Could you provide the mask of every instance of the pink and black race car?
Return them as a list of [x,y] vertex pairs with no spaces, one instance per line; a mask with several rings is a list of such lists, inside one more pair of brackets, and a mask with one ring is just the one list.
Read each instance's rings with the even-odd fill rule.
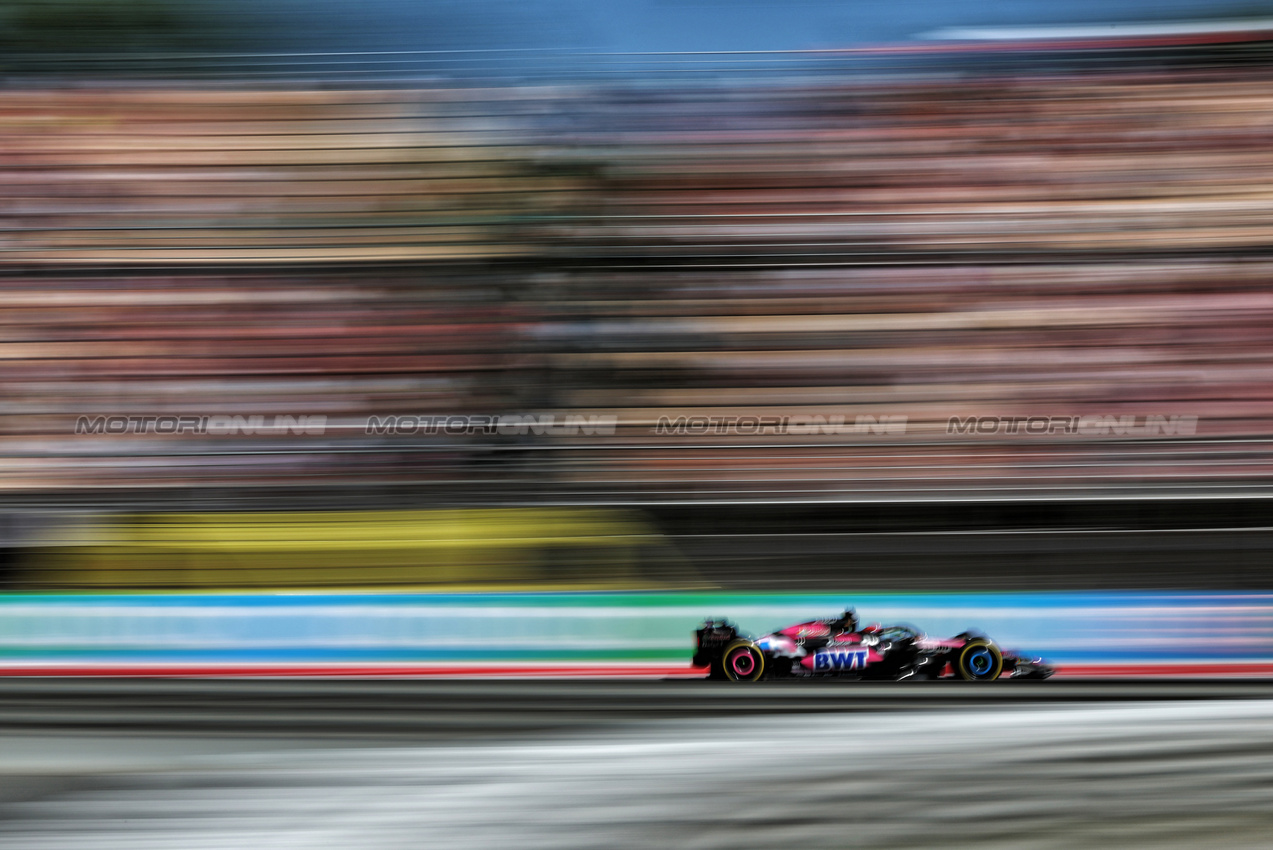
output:
[[753,682],[762,679],[837,677],[835,678],[885,680],[958,678],[969,681],[992,681],[1000,678],[1045,679],[1055,671],[1042,660],[1004,651],[985,635],[969,631],[948,639],[933,639],[907,625],[860,626],[854,611],[849,609],[839,618],[800,623],[754,639],[739,634],[737,627],[725,620],[708,620],[695,633],[694,666],[710,669],[709,677],[738,682]]

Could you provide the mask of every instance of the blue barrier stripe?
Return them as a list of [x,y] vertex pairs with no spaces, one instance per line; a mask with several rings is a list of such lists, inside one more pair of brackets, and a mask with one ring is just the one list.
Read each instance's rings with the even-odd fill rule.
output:
[[283,594],[8,594],[0,597],[0,660],[12,662],[50,659],[306,661],[573,660],[674,660],[690,656],[690,632],[704,616],[729,617],[757,635],[805,619],[831,616],[853,603],[864,621],[909,622],[939,638],[973,627],[984,631],[1004,646],[1064,663],[1264,660],[1273,657],[1273,594],[1165,592],[833,593],[670,593],[632,592],[387,594],[339,593]]

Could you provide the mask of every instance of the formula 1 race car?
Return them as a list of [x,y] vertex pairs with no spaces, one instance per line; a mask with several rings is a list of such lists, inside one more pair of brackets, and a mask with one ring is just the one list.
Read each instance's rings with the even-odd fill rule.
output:
[[932,639],[908,625],[859,627],[855,612],[850,608],[840,618],[803,622],[754,639],[740,634],[735,625],[723,620],[708,620],[695,632],[696,648],[692,664],[710,669],[709,677],[737,682],[787,678],[835,678],[885,680],[958,678],[969,681],[991,681],[1003,677],[1015,679],[1046,679],[1055,671],[1042,660],[1004,651],[982,633],[968,631],[946,640]]

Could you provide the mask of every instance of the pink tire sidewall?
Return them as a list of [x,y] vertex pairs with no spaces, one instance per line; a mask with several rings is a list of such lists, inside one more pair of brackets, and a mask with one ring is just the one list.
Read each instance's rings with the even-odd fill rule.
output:
[[732,648],[727,651],[724,657],[722,666],[728,678],[733,681],[754,681],[758,679],[763,671],[764,664],[762,655],[754,646],[746,645],[741,645]]

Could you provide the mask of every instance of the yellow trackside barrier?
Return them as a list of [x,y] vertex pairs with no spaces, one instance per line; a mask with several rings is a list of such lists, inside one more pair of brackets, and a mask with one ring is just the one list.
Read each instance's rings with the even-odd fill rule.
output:
[[511,508],[364,512],[166,513],[99,516],[68,524],[26,553],[18,573],[18,589],[57,589],[206,590],[311,588],[600,589],[701,586],[684,560],[643,514],[627,510],[552,508]]

